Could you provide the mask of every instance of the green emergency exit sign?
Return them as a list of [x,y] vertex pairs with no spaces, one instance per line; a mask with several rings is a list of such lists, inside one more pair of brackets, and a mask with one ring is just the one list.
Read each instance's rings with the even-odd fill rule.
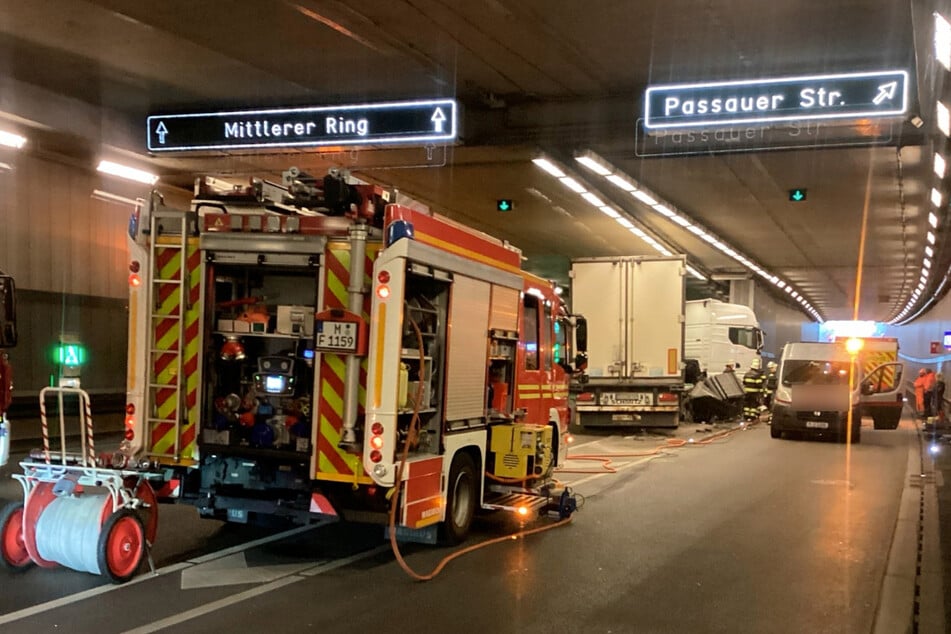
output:
[[801,202],[806,200],[807,194],[807,190],[804,188],[789,189],[789,200],[793,202]]
[[502,212],[506,212],[511,211],[514,207],[514,201],[511,199],[497,199],[497,211]]

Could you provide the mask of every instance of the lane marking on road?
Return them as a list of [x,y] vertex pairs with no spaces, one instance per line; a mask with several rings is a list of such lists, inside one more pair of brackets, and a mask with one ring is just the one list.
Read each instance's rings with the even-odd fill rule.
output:
[[379,554],[390,549],[390,544],[384,544],[370,550],[327,564],[321,563],[307,570],[296,573],[250,590],[233,595],[186,611],[124,632],[123,634],[146,634],[177,625],[213,612],[284,587],[316,575],[331,571],[336,569]]
[[127,587],[153,579],[157,577],[185,569],[192,565],[185,562],[165,567],[156,571],[154,575],[150,573],[144,574],[122,585],[106,584],[64,597],[39,604],[0,616],[0,625],[10,623],[77,602],[113,591],[122,588]]
[[0,616],[0,625],[15,622],[49,610],[55,609],[140,583],[162,576],[184,570],[198,564],[204,563],[228,556],[258,546],[289,537],[314,529],[323,524],[315,524],[292,529],[243,544],[227,548],[213,553],[158,569],[153,573],[144,573],[124,584],[118,585],[107,583],[103,585],[60,598],[55,599]]
[[648,456],[631,462],[623,463],[613,467],[616,472],[608,472],[589,475],[576,481],[568,483],[572,486],[577,487],[586,482],[609,475],[614,475],[626,469],[652,460],[662,456],[662,452],[654,455]]

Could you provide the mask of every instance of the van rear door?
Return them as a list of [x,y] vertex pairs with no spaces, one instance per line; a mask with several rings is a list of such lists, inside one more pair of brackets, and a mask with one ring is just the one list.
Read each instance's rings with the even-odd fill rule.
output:
[[901,362],[890,362],[877,366],[871,370],[862,381],[860,385],[860,405],[863,416],[869,416],[873,419],[874,429],[896,429],[899,424],[904,403],[904,396],[902,390],[902,378],[905,365]]

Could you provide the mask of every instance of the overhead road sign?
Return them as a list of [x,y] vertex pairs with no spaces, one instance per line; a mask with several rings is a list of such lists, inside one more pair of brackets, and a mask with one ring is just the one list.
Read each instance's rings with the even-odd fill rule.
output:
[[645,95],[644,126],[648,131],[692,127],[713,128],[740,124],[759,125],[773,122],[827,119],[854,119],[903,115],[908,109],[908,73],[902,70],[790,77],[784,78],[654,86],[648,88]]
[[286,108],[159,115],[147,117],[147,146],[151,152],[359,145],[423,144],[454,141],[457,137],[458,108],[455,99],[442,99],[338,106]]

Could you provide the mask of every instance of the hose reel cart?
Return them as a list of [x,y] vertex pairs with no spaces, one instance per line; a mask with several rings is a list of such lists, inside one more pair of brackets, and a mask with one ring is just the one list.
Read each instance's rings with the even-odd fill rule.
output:
[[[24,569],[32,564],[48,568],[60,565],[80,571],[103,575],[117,583],[128,581],[137,573],[157,532],[157,500],[148,479],[162,477],[143,470],[113,467],[114,463],[123,464],[128,461],[107,458],[96,460],[89,395],[81,389],[69,387],[47,387],[40,392],[40,410],[44,448],[20,463],[24,473],[12,475],[21,483],[25,501],[10,503],[0,513],[0,563],[9,569]],[[80,426],[80,453],[67,453],[65,441],[64,395],[78,398],[78,414]],[[51,451],[45,403],[47,396],[54,396],[58,405],[60,444],[59,452]]]

